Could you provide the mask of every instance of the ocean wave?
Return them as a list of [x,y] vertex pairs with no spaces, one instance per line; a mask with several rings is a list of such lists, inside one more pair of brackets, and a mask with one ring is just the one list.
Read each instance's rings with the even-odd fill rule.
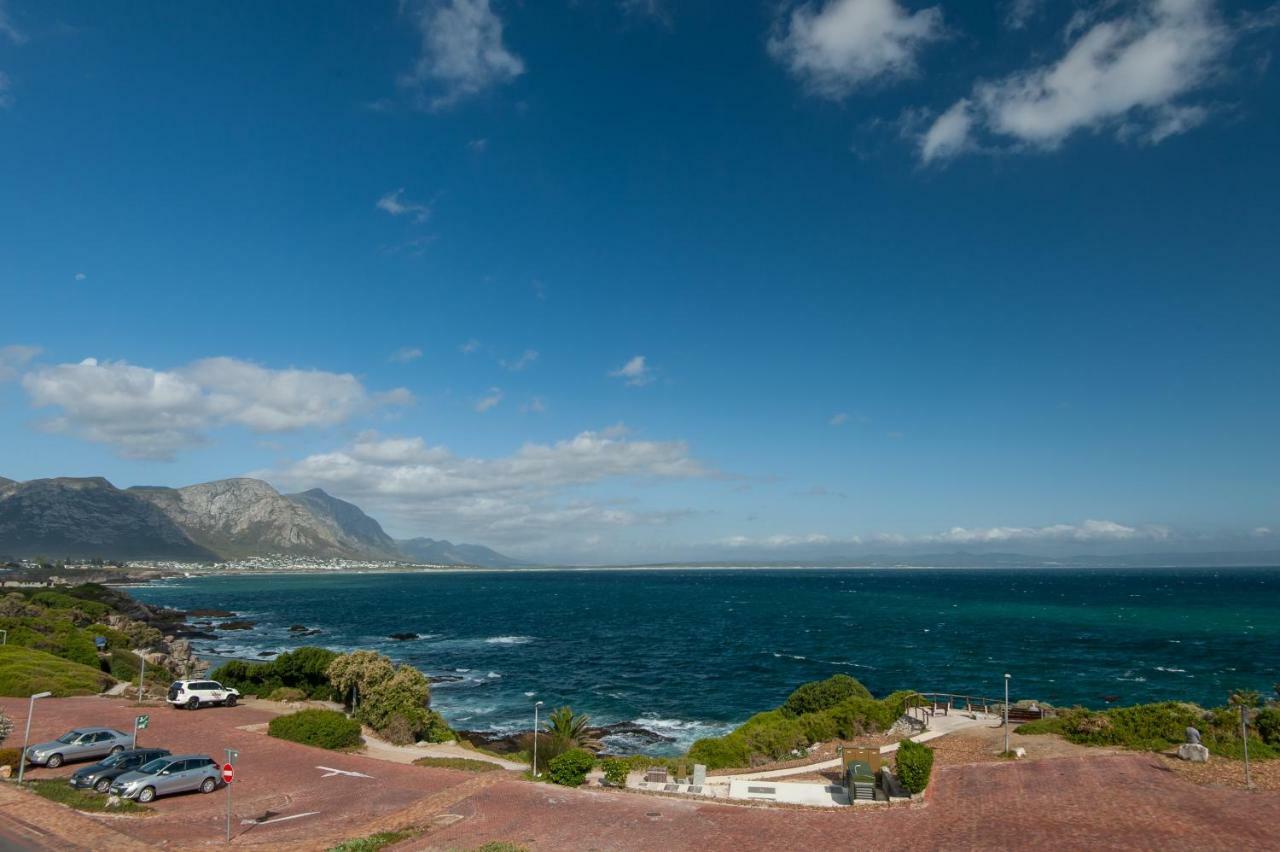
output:
[[1186,673],[1187,669],[1172,667],[1156,666],[1155,670],[1163,672],[1172,673]]
[[533,637],[518,635],[508,635],[506,636],[498,636],[485,638],[484,642],[488,644],[509,645],[515,645],[526,644],[534,641]]

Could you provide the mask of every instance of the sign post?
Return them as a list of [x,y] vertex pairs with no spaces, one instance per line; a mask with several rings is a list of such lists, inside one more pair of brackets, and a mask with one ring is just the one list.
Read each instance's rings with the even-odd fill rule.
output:
[[144,692],[145,676],[146,660],[145,656],[140,656],[141,665],[140,670],[140,677],[138,695],[138,702],[142,703],[144,699]]
[[138,732],[147,728],[149,724],[149,715],[139,715],[135,717],[132,748],[137,748]]
[[234,763],[238,753],[236,749],[226,748],[226,762],[222,767],[222,778],[226,786],[227,794],[227,804],[225,838],[229,845],[231,838],[232,797],[231,792],[234,777]]

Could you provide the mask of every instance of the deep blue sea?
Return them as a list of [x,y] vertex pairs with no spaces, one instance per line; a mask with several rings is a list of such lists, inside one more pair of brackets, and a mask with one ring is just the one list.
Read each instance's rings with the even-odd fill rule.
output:
[[[457,728],[501,731],[530,728],[533,701],[569,705],[600,723],[633,721],[674,738],[667,751],[685,748],[694,738],[725,731],[755,712],[778,705],[797,684],[842,672],[854,675],[878,695],[902,688],[997,696],[1009,671],[1014,697],[1093,706],[1177,698],[1220,705],[1234,687],[1269,691],[1280,678],[1280,568],[1123,570],[1011,569],[747,569],[574,570],[208,577],[167,581],[131,590],[140,600],[184,609],[221,608],[257,623],[255,629],[195,643],[203,653],[259,659],[259,653],[316,643],[339,651],[373,648],[436,675],[458,678],[433,687],[433,704]],[[294,623],[321,630],[318,636],[297,638],[287,631]],[[387,638],[402,631],[422,636],[407,642]]]

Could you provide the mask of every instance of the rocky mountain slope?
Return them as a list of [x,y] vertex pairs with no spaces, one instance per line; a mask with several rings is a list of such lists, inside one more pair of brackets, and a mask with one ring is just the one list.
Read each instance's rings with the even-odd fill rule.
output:
[[209,560],[216,556],[212,551],[196,543],[184,529],[154,505],[132,493],[120,490],[102,477],[42,479],[19,483],[8,480],[0,484],[0,554],[11,558],[40,556],[49,557]]
[[518,563],[485,547],[421,538],[398,544],[361,508],[316,489],[284,496],[266,482],[249,478],[228,479],[178,488],[141,486],[120,490],[103,478],[61,478],[17,482],[0,476],[0,559],[39,556],[49,558],[162,559],[209,561],[264,555],[281,555],[507,567]]

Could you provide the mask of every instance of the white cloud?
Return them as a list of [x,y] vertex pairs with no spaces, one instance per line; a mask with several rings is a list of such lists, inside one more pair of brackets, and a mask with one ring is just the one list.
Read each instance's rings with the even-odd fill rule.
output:
[[845,412],[839,412],[830,417],[828,421],[829,425],[835,427],[843,425],[848,421],[849,415]]
[[11,42],[16,45],[21,45],[26,43],[28,39],[25,33],[18,28],[13,22],[8,13],[6,3],[0,0],[0,34],[6,37]]
[[788,68],[815,95],[836,100],[842,99],[859,87],[878,80],[887,80],[909,76],[917,71],[918,55],[925,46],[943,36],[941,7],[928,8],[911,13],[895,0],[829,0],[822,4],[806,3],[793,9],[768,40],[769,53]]
[[448,108],[459,101],[515,79],[525,71],[522,59],[507,48],[503,40],[503,22],[490,7],[489,0],[420,0],[412,5],[411,13],[421,34],[421,53],[413,68],[401,76],[400,84],[414,92],[421,105],[433,109]]
[[86,280],[86,274],[82,272],[78,272],[74,274],[74,280],[78,282]]
[[408,200],[403,197],[404,188],[400,188],[394,191],[386,193],[377,201],[375,206],[393,216],[411,215],[416,222],[425,222],[429,216],[431,211],[428,205]]
[[706,476],[711,473],[691,456],[685,442],[633,441],[622,427],[586,432],[553,444],[526,444],[509,456],[488,459],[459,457],[442,447],[432,447],[420,438],[385,438],[373,433],[363,433],[350,445],[337,451],[312,455],[278,470],[259,473],[281,487],[291,489],[321,487],[395,520],[400,527],[428,531],[435,535],[468,535],[481,539],[525,542],[543,535],[571,530],[662,523],[681,515],[677,512],[648,512],[615,504],[570,499],[569,490],[614,479],[680,479]]
[[1269,527],[1263,526],[1258,526],[1251,532],[1256,537],[1268,537],[1273,534],[1273,530]]
[[645,355],[636,355],[629,360],[621,367],[609,373],[610,377],[622,378],[628,386],[645,386],[654,380],[653,369],[647,365]]
[[500,388],[494,387],[489,389],[488,394],[475,402],[474,409],[477,413],[484,413],[500,404],[504,396],[503,392]]
[[499,363],[506,369],[515,372],[523,371],[528,366],[538,359],[539,354],[536,350],[530,349],[526,349],[518,358],[510,360],[505,359],[501,359]]
[[537,414],[544,413],[547,408],[546,402],[542,397],[534,396],[526,403],[521,406],[520,411],[523,413],[532,413]]
[[1006,27],[1013,30],[1023,29],[1042,11],[1046,0],[1010,0],[1007,5],[1003,22]]
[[0,71],[0,108],[7,108],[13,105],[14,99],[10,93],[11,85],[9,77],[2,71]]
[[[1136,3],[1102,3],[1075,16],[1065,32],[1068,45],[1062,57],[1048,64],[1015,73],[999,80],[977,82],[970,97],[959,101],[941,115],[920,139],[920,155],[925,162],[936,161],[973,148],[975,134],[983,132],[1016,148],[1052,150],[1079,131],[1113,131],[1119,136],[1154,144],[1202,123],[1209,113],[1206,105],[1186,103],[1186,99],[1215,81],[1223,71],[1230,49],[1249,24],[1234,27],[1223,21],[1211,0],[1142,0]],[[1118,7],[1121,12],[1105,16]]]
[[408,363],[420,359],[423,355],[422,348],[405,346],[398,349],[389,356],[390,361],[396,363]]
[[923,545],[996,545],[1058,543],[1112,543],[1116,542],[1165,541],[1172,537],[1172,532],[1166,527],[1156,525],[1130,526],[1107,520],[1087,520],[1079,524],[1056,524],[1038,527],[1003,527],[975,528],[955,527],[940,533],[913,535],[890,532],[883,532],[843,537],[834,537],[819,533],[802,535],[784,534],[756,537],[738,535],[723,539],[717,543],[734,547],[792,548],[807,545],[820,545],[884,547],[892,548]]
[[467,144],[468,149],[475,153],[483,153],[487,150],[489,142],[488,138],[476,138],[469,141]]
[[475,339],[470,339],[457,347],[464,354],[472,354],[478,351],[482,347],[479,341]]
[[275,370],[230,357],[207,358],[171,371],[88,358],[79,363],[37,368],[23,376],[23,385],[35,407],[58,407],[62,413],[45,423],[45,429],[72,434],[112,446],[124,457],[171,458],[178,449],[203,442],[212,428],[229,424],[242,425],[257,433],[285,432],[310,427],[334,426],[379,405],[403,405],[413,400],[405,388],[371,395],[354,375],[299,369]]
[[0,347],[0,381],[13,380],[26,365],[42,352],[42,348],[35,346],[14,344]]

